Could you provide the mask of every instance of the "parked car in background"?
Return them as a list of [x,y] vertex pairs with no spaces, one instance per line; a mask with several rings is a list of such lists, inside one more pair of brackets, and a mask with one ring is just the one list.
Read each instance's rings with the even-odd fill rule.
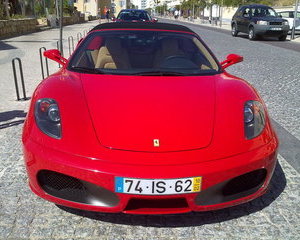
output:
[[278,37],[278,39],[282,41],[286,40],[287,35],[290,28],[287,20],[281,18],[276,12],[273,8],[263,5],[254,4],[252,5],[245,5],[240,7],[234,15],[232,19],[231,25],[232,29],[232,36],[237,36],[239,32],[246,33],[248,34],[250,40],[254,40],[259,37],[266,36]]
[[85,20],[87,21],[91,21],[93,18],[92,14],[90,13],[92,12],[84,12]]
[[117,17],[118,18],[113,19],[113,21],[118,22],[157,22],[157,20],[156,18],[152,18],[147,11],[138,9],[123,9],[125,10],[121,10]]
[[[296,12],[292,11],[279,11],[278,13],[281,17],[289,22],[290,30],[291,30],[294,25],[294,13]],[[296,30],[300,30],[300,12],[297,12],[296,18],[295,29]]]

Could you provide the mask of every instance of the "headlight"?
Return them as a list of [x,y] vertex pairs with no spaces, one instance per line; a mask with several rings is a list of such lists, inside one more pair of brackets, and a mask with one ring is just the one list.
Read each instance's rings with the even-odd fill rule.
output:
[[268,22],[266,21],[257,21],[257,24],[262,25],[268,25]]
[[263,105],[260,102],[256,101],[247,101],[244,106],[244,123],[245,135],[247,139],[252,139],[260,135],[263,130],[265,126],[265,113]]
[[44,99],[40,99],[36,102],[35,109],[35,118],[37,125],[41,131],[48,135],[49,136],[58,139],[62,138],[61,137],[61,122],[59,110],[58,106],[55,100],[54,99],[46,98],[42,98]]

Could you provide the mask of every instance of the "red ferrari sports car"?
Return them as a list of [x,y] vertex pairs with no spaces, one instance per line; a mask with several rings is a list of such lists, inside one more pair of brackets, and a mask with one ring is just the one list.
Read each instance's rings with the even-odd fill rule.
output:
[[87,210],[105,212],[119,212],[135,214],[165,214],[212,210],[237,205],[251,200],[265,193],[275,168],[278,144],[277,136],[271,126],[266,107],[256,90],[244,80],[226,73],[225,68],[244,59],[232,53],[221,64],[196,33],[183,26],[160,23],[111,23],[96,26],[78,45],[72,56],[68,60],[62,57],[57,49],[44,52],[45,56],[60,63],[62,67],[58,72],[45,79],[35,90],[23,129],[23,144],[25,161],[31,190],[41,197],[57,204]]

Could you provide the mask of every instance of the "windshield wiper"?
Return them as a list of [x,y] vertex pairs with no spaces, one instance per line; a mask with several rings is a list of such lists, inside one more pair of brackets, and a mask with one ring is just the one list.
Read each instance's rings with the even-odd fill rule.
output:
[[72,69],[77,70],[79,70],[86,73],[91,73],[100,74],[104,74],[104,72],[98,69],[92,68],[83,67],[77,66],[72,66]]
[[133,75],[148,76],[182,76],[186,74],[178,72],[166,71],[151,71],[147,72],[138,72]]

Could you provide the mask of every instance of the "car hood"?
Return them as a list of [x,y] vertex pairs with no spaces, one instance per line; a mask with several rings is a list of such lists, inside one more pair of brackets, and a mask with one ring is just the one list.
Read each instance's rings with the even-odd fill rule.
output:
[[167,76],[133,76],[103,75],[81,74],[84,92],[89,110],[96,134],[101,145],[111,149],[127,150],[132,151],[157,152],[180,151],[198,149],[207,147],[210,143],[213,135],[215,108],[215,83],[214,76],[191,76],[187,77]]

